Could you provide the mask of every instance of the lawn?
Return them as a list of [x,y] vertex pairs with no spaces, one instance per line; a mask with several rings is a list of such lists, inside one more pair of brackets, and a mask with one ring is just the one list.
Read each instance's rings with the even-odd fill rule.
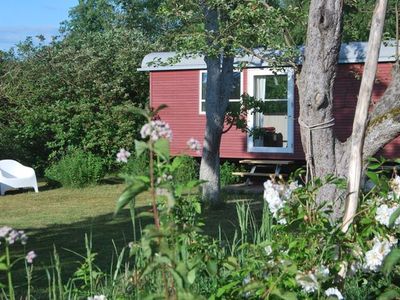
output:
[[[60,256],[65,277],[70,276],[79,266],[81,259],[67,250],[72,250],[83,255],[85,251],[85,234],[91,236],[93,243],[93,251],[97,253],[96,263],[106,271],[115,255],[114,242],[118,250],[124,247],[133,239],[132,228],[129,212],[126,208],[117,216],[113,216],[116,200],[124,188],[124,184],[117,181],[109,181],[100,185],[81,189],[50,188],[42,183],[39,188],[39,193],[20,191],[11,192],[0,198],[0,227],[6,225],[15,228],[25,230],[29,238],[26,249],[16,247],[13,251],[21,254],[25,251],[35,250],[38,255],[35,265],[37,269],[34,285],[45,287],[47,283],[44,269],[51,264],[51,255],[54,244]],[[236,201],[252,201],[256,212],[261,210],[260,201],[254,201],[255,198],[259,200],[259,196],[234,193],[230,192],[225,194],[226,205],[219,210],[206,210],[203,215],[205,223],[204,229],[206,233],[217,236],[220,227],[228,237],[235,229],[237,223],[235,205]],[[138,199],[136,204],[139,211],[150,210],[146,194]],[[18,270],[16,276],[18,284],[25,284],[23,266],[16,266]],[[140,227],[152,220],[140,220]]]

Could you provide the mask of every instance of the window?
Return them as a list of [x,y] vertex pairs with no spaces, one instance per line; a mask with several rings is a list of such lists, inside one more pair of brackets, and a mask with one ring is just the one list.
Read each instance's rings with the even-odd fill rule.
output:
[[248,136],[248,152],[254,152],[285,153],[293,153],[293,122],[294,100],[294,77],[292,69],[284,69],[279,71],[268,69],[250,69],[248,72],[248,91],[257,99],[263,101],[264,113],[248,113],[248,125],[251,130],[252,134]]
[[287,87],[287,75],[281,75],[261,75],[255,76],[255,97],[258,99],[263,100],[265,105],[265,109],[269,115],[285,115],[287,112],[287,102],[288,104],[287,95],[288,92]]
[[[241,73],[239,72],[234,72],[233,75],[233,81],[231,93],[229,101],[229,106],[232,110],[234,108],[239,110],[240,106],[240,99],[242,92],[241,77]],[[201,71],[200,74],[201,85],[200,102],[200,113],[204,114],[206,110],[205,104],[206,94],[206,93],[207,71]]]

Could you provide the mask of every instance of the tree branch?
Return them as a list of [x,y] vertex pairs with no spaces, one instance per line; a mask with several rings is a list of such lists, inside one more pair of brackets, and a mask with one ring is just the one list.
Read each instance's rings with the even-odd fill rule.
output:
[[364,72],[361,83],[359,95],[354,118],[351,140],[350,159],[348,177],[348,195],[346,199],[346,204],[343,221],[342,231],[346,232],[352,222],[358,206],[358,200],[360,188],[363,162],[362,157],[363,149],[368,121],[368,109],[371,98],[374,80],[376,75],[380,46],[382,38],[384,22],[387,4],[387,0],[378,0],[373,15],[368,47],[367,55]]
[[393,66],[392,73],[392,80],[382,97],[373,108],[370,114],[369,123],[366,134],[363,152],[363,160],[365,161],[370,157],[374,155],[388,143],[400,134],[400,66],[396,64]]

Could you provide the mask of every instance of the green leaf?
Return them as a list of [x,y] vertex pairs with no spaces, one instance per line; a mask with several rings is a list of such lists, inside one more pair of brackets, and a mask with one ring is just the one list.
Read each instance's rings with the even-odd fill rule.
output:
[[368,169],[372,170],[376,170],[380,168],[381,166],[381,164],[379,163],[369,163],[368,165]]
[[148,147],[147,143],[146,143],[142,141],[135,140],[135,148],[136,156],[139,157],[144,151],[148,149]]
[[391,215],[389,219],[389,226],[390,228],[393,227],[397,219],[400,215],[400,207],[396,209]]
[[190,284],[193,284],[195,280],[196,276],[196,270],[195,268],[193,269],[188,272],[187,279]]
[[207,270],[210,275],[211,276],[215,276],[217,274],[218,268],[217,262],[213,260],[209,260],[207,263],[206,268],[207,266]]
[[380,179],[379,181],[379,177],[375,172],[369,171],[367,171],[366,174],[375,185],[379,185]]
[[168,140],[164,138],[157,140],[154,145],[154,152],[159,156],[165,160],[168,160],[170,151],[168,150],[170,149]]
[[138,213],[137,216],[139,218],[153,218],[153,216],[154,216],[152,212],[143,211],[143,212]]
[[203,183],[205,182],[198,180],[192,180],[186,183],[186,188],[193,188],[198,186],[202,184]]
[[133,113],[144,116],[147,120],[149,117],[149,110],[147,109],[138,108],[138,107],[133,106],[129,108]]
[[6,271],[8,269],[6,264],[2,263],[0,263],[0,271]]
[[183,287],[183,283],[184,284],[183,280],[180,274],[179,274],[173,269],[169,269],[169,271],[172,275],[175,281],[176,286],[180,289],[184,288]]
[[154,110],[152,113],[153,116],[157,115],[160,111],[166,108],[167,108],[169,107],[165,104],[162,104],[155,109]]
[[377,300],[385,300],[398,299],[400,296],[400,294],[398,290],[391,289],[386,291],[377,298]]
[[296,300],[297,298],[296,294],[292,292],[284,292],[278,289],[274,289],[273,291],[272,289],[271,295],[273,295],[279,298],[279,299],[290,300]]
[[245,286],[244,290],[245,292],[252,291],[266,287],[265,286],[265,284],[259,281],[253,281],[251,282]]
[[382,272],[387,276],[391,273],[393,269],[400,259],[400,249],[393,249],[386,257],[382,268]]
[[135,180],[131,185],[127,187],[117,201],[116,207],[114,215],[115,215],[129,203],[129,202],[134,201],[136,196],[145,191],[148,189],[148,184],[144,182],[139,180]]
[[183,163],[183,158],[182,156],[178,156],[174,158],[171,164],[171,168],[170,171],[172,171],[172,172],[178,169]]
[[240,284],[240,281],[233,281],[229,283],[224,286],[223,286],[217,290],[217,295],[215,296],[220,297],[226,292],[230,290],[237,285]]

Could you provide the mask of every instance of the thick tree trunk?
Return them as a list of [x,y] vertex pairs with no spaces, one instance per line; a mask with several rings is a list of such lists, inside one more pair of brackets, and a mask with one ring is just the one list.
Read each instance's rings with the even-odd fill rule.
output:
[[203,200],[208,201],[213,205],[218,205],[220,202],[220,155],[219,151],[224,124],[225,113],[229,102],[229,96],[232,85],[233,77],[233,58],[222,58],[222,67],[220,58],[206,58],[207,68],[207,83],[206,106],[206,124],[202,158],[200,168],[200,179],[206,181],[202,186],[202,196]]
[[[344,152],[343,145],[335,138],[333,130],[334,121],[333,116],[333,85],[336,74],[336,69],[341,41],[341,32],[343,0],[312,0],[310,6],[306,45],[301,73],[298,82],[300,101],[300,111],[299,122],[301,126],[301,135],[303,147],[305,153],[311,176],[323,177],[329,174],[338,175],[344,171],[336,169],[339,161],[343,158]],[[336,201],[336,189],[332,186],[325,186],[320,192],[318,198],[319,204],[327,203],[335,205],[335,211],[339,210],[341,204]]]
[[[208,201],[214,206],[220,204],[220,152],[219,152],[224,123],[225,114],[229,101],[229,96],[232,88],[233,74],[233,58],[224,56],[224,54],[216,54],[213,56],[207,56],[205,59],[207,66],[206,120],[205,137],[204,137],[202,158],[200,168],[200,179],[206,181],[202,186],[202,195],[203,201]],[[218,12],[205,6],[204,11],[205,12],[206,26],[206,31],[217,33],[219,28],[218,25]],[[208,41],[209,47],[216,47],[213,40],[210,36]],[[221,49],[215,49],[217,52]]]

